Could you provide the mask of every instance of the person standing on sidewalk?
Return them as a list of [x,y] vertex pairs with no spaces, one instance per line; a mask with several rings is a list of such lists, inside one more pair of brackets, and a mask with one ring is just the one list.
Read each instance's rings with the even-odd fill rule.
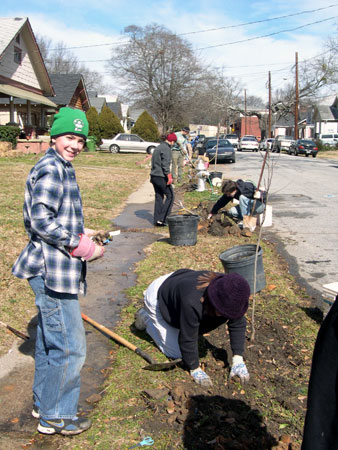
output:
[[30,171],[26,183],[24,207],[24,224],[30,240],[16,261],[11,272],[20,279],[27,279],[35,295],[35,300],[38,311],[38,320],[35,350],[35,371],[33,389],[33,416],[39,419],[38,431],[44,434],[52,434],[73,435],[81,433],[91,427],[91,420],[77,416],[77,412],[80,389],[80,372],[86,357],[86,345],[84,328],[78,298],[78,292],[85,293],[86,262],[103,256],[104,248],[94,243],[90,238],[96,231],[84,229],[84,222],[81,197],[71,162],[83,150],[88,134],[88,123],[85,113],[81,110],[64,107],[55,115],[51,131],[52,146]]
[[177,138],[175,133],[172,133],[166,136],[166,140],[156,147],[153,152],[151,165],[150,180],[153,185],[155,193],[154,220],[154,226],[166,226],[166,217],[170,214],[174,199],[174,192],[171,185],[173,180],[170,171],[172,156],[171,146],[176,142]]
[[175,144],[172,148],[172,169],[173,183],[177,182],[181,182],[183,174],[184,158],[188,155],[188,151],[187,147],[188,145],[188,141],[187,137],[190,131],[189,127],[183,127],[181,131],[175,133],[177,140]]

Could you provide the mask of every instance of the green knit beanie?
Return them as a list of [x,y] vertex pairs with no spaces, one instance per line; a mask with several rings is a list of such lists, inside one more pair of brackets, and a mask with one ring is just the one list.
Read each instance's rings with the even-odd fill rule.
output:
[[70,134],[76,135],[84,138],[85,139],[87,138],[89,129],[88,122],[85,113],[81,110],[68,107],[62,107],[57,114],[55,114],[50,134],[51,137],[58,137],[63,135]]

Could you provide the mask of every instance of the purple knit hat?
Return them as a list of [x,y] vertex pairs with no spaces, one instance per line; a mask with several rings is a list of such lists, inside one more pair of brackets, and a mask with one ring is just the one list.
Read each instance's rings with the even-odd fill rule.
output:
[[228,274],[220,275],[211,281],[207,289],[208,297],[211,303],[219,314],[230,319],[237,319],[243,317],[248,308],[250,292],[250,287],[245,278],[236,273],[230,273]]

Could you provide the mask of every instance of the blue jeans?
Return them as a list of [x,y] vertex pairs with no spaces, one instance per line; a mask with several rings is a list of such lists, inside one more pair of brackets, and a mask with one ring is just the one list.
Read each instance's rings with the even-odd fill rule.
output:
[[35,352],[35,372],[33,390],[33,396],[35,403],[39,408],[40,416],[46,419],[55,419],[59,418],[70,419],[76,416],[80,391],[80,372],[85,360],[86,352],[86,344],[84,328],[78,299],[78,295],[56,292],[48,289],[45,285],[42,277],[38,276],[28,280],[36,297],[35,301],[38,309],[38,321]]
[[[239,219],[242,220],[245,215],[250,215],[254,200],[250,199],[243,195],[240,195],[239,200],[239,205],[233,207],[228,210],[229,215],[230,215]],[[253,215],[257,215],[263,213],[265,208],[265,204],[262,202],[258,200],[256,200],[255,209]]]

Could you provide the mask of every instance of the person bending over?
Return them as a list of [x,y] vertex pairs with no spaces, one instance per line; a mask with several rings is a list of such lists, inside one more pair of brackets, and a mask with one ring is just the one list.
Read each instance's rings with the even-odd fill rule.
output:
[[208,216],[208,220],[214,215],[216,215],[219,210],[235,199],[240,203],[236,206],[234,206],[227,211],[228,215],[242,221],[244,216],[250,215],[253,206],[254,200],[256,200],[255,209],[253,215],[261,214],[265,208],[266,193],[263,191],[257,190],[255,186],[252,182],[239,179],[235,181],[227,179],[222,183],[222,195],[212,208]]
[[199,384],[205,386],[212,386],[211,378],[201,369],[199,362],[198,343],[198,336],[205,334],[223,324],[227,324],[230,336],[230,342],[233,355],[230,377],[238,376],[243,384],[249,380],[249,374],[243,359],[246,329],[246,323],[245,314],[248,308],[250,289],[248,282],[240,275],[236,273],[225,274],[203,270],[181,269],[155,279],[144,292],[144,306],[135,315],[135,327],[140,330],[145,330],[153,339],[161,351],[169,358],[181,358],[189,370],[192,377]]

